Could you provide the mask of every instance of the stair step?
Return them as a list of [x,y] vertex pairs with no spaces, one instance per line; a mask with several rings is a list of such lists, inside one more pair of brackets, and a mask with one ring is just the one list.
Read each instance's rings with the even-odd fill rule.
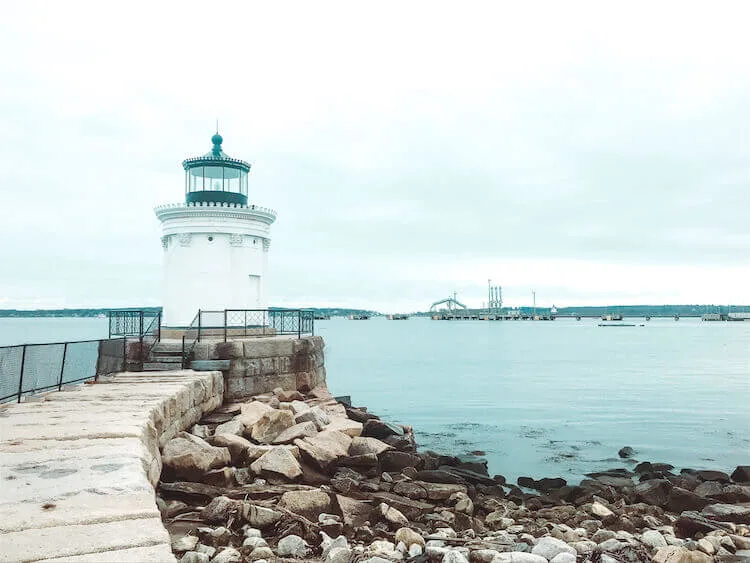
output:
[[154,345],[153,350],[157,352],[170,353],[182,352],[182,342],[170,342],[168,343],[160,342]]
[[174,351],[165,351],[151,349],[151,355],[155,356],[172,357],[181,357],[182,355],[182,350]]
[[181,364],[170,363],[158,362],[147,362],[143,364],[143,371],[169,371],[181,368]]
[[182,356],[164,356],[157,354],[151,354],[149,358],[152,362],[167,363],[171,363],[182,364]]

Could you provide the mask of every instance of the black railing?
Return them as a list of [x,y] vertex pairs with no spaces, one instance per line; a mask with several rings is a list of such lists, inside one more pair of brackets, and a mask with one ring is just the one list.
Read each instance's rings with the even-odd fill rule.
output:
[[183,334],[182,339],[182,368],[185,369],[189,368],[196,342],[200,341],[202,311],[200,309],[195,317]]
[[299,338],[305,335],[314,335],[314,311],[295,309],[226,309],[221,311],[199,310],[196,316],[183,334],[183,369],[189,367],[195,345],[203,339],[210,338],[214,339],[221,338],[225,341],[233,337],[238,338],[256,336],[295,335]]
[[136,370],[142,370],[144,364],[148,359],[152,347],[161,339],[161,311],[127,310],[112,310],[108,311],[109,321],[109,337],[138,337],[138,346],[137,357],[131,354],[132,363],[126,367]]
[[225,309],[223,313],[223,335],[225,343],[229,336],[286,335],[295,335],[299,338],[304,334],[314,334],[314,316],[313,311],[309,311],[297,309],[274,309],[270,310],[252,309]]
[[91,380],[97,381],[99,376],[124,370],[126,361],[126,337],[121,338],[40,344],[29,344],[0,347],[0,403],[16,398],[19,403],[23,395],[56,388],[61,391],[63,385]]
[[123,336],[130,337],[135,336],[140,337],[153,328],[154,321],[158,318],[160,326],[161,312],[157,311],[138,310],[130,309],[108,310],[109,328],[109,338]]

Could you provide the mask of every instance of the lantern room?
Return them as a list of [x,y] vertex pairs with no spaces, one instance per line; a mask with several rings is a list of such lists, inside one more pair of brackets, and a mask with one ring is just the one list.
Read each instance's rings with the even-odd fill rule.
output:
[[185,171],[185,181],[186,203],[217,203],[247,205],[248,199],[248,176],[250,169],[250,163],[229,157],[222,149],[223,138],[217,132],[211,139],[213,146],[212,150],[203,156],[184,160],[182,164]]

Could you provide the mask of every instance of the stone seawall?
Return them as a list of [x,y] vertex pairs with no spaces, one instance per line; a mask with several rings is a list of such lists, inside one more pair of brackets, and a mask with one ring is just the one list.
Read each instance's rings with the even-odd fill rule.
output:
[[225,375],[225,399],[241,399],[268,392],[280,387],[286,390],[299,390],[304,393],[318,386],[325,385],[326,377],[324,362],[324,342],[322,336],[298,337],[277,336],[273,337],[237,339],[227,342],[206,341],[197,343],[194,352],[196,361],[215,360],[229,360],[228,367],[222,369]]
[[156,505],[154,487],[158,482],[162,467],[160,448],[178,433],[194,424],[205,414],[222,405],[224,382],[221,372],[172,371],[153,373],[123,373],[92,384],[77,386],[22,403],[0,405],[0,557],[0,561],[173,561],[169,536],[164,528]]

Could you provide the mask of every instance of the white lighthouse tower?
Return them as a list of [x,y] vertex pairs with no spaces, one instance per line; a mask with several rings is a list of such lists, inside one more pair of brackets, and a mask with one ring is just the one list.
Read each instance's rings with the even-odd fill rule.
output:
[[217,133],[211,138],[213,149],[203,156],[186,159],[182,164],[185,171],[185,203],[161,205],[154,210],[163,228],[162,244],[164,249],[163,325],[168,328],[183,328],[189,326],[199,310],[220,311],[227,309],[265,309],[267,305],[265,277],[267,272],[270,241],[270,226],[276,219],[275,211],[248,204],[248,175],[251,166],[247,162],[229,157],[222,149],[223,138]]

